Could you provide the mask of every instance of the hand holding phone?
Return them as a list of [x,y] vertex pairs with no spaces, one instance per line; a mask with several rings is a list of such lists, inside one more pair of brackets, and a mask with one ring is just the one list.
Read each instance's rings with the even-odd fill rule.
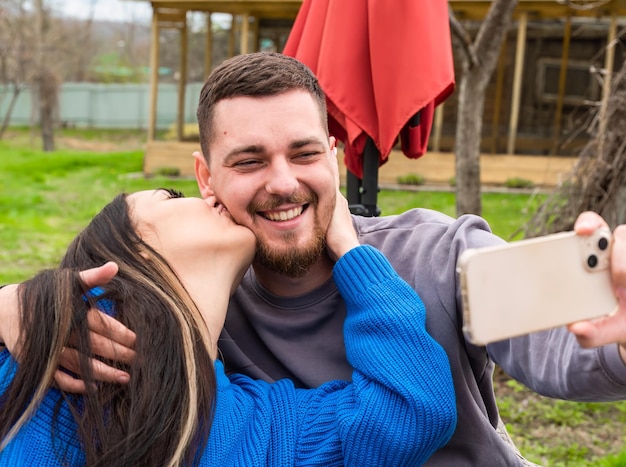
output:
[[602,227],[589,236],[578,235],[574,232],[564,232],[487,248],[465,250],[459,258],[457,268],[461,283],[464,313],[464,332],[471,342],[481,345],[496,341],[611,314],[617,309],[617,301],[612,290],[609,265],[611,242],[611,231]]

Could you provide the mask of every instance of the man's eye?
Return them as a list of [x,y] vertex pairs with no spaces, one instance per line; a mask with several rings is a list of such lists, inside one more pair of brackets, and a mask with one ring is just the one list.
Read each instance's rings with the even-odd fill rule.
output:
[[239,168],[251,168],[256,166],[261,163],[257,160],[243,160],[241,161],[237,162],[233,165]]
[[312,152],[305,152],[294,155],[294,159],[302,161],[306,161],[312,159],[313,159],[318,156],[319,156],[320,153],[316,151]]
[[170,199],[179,198],[184,198],[185,196],[181,191],[171,188],[162,188],[168,195]]

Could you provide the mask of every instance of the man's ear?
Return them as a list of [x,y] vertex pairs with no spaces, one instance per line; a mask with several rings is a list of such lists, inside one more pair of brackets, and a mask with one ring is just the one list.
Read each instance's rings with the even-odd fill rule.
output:
[[192,154],[195,160],[194,165],[194,169],[197,182],[200,193],[202,198],[205,199],[210,196],[213,196],[214,194],[211,184],[211,176],[210,171],[207,165],[207,162],[201,152],[196,151]]
[[333,136],[332,135],[329,139],[329,146],[331,151],[331,155],[332,153],[336,159],[337,155],[337,141],[335,137]]

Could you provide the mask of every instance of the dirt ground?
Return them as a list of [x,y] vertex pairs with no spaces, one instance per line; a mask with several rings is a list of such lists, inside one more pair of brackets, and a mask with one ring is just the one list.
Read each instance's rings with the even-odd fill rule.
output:
[[138,136],[126,136],[117,140],[108,141],[94,140],[87,140],[74,137],[65,137],[61,136],[56,139],[59,148],[63,148],[97,152],[131,151],[141,149],[145,146],[145,138]]

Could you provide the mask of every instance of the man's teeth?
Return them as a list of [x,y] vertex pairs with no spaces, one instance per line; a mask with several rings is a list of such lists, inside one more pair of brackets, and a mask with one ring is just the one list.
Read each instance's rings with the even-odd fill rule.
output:
[[284,221],[292,219],[300,215],[303,211],[303,207],[301,205],[300,207],[294,208],[286,211],[274,212],[266,213],[266,217],[270,220],[275,221]]

